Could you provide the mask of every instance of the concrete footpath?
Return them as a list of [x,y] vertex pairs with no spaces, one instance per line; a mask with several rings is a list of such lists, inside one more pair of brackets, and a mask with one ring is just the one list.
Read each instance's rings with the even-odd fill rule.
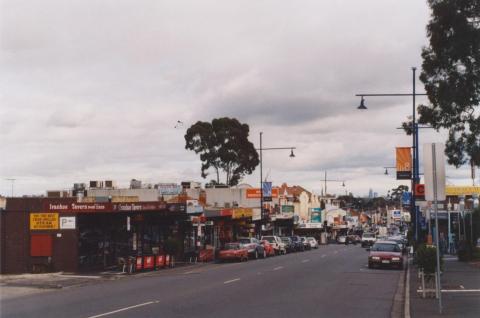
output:
[[439,313],[438,299],[434,298],[422,298],[421,287],[421,279],[418,278],[418,271],[416,267],[411,264],[409,268],[410,284],[410,317],[480,317],[480,267],[475,263],[469,263],[459,262],[456,256],[450,255],[445,255],[444,260],[444,272],[441,278],[442,288],[442,297],[443,311],[441,316]]
[[130,275],[117,271],[92,272],[86,273],[68,273],[62,272],[35,274],[0,275],[0,300],[4,300],[32,294],[57,290],[93,284],[97,284],[106,281],[131,278],[152,275],[161,275],[166,274],[171,275],[190,267],[205,267],[210,263],[195,263],[197,264],[182,263],[173,268],[169,268],[153,271],[146,271],[136,272]]

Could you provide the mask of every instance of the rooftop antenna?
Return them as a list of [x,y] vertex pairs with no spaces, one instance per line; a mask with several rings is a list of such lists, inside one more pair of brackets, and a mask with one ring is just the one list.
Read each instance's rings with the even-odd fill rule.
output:
[[5,179],[11,182],[11,196],[13,199],[14,193],[14,183],[16,179],[14,178],[7,178]]

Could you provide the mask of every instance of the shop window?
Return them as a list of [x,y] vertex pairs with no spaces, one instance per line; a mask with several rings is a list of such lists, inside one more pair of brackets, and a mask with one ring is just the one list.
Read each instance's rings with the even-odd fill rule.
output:
[[52,256],[52,236],[49,234],[31,234],[30,247],[30,256]]

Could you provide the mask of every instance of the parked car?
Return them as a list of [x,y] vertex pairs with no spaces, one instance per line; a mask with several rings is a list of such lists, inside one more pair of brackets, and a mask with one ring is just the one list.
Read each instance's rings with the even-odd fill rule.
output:
[[364,232],[362,236],[361,242],[361,246],[364,247],[372,246],[375,242],[376,241],[376,237],[375,233],[369,232]]
[[269,242],[273,247],[274,248],[277,255],[286,254],[287,251],[286,248],[285,244],[280,237],[271,235],[273,236],[262,236],[261,240],[265,240]]
[[303,236],[301,237],[300,238],[304,246],[305,251],[306,250],[310,250],[312,248],[306,237]]
[[298,251],[305,251],[305,247],[300,237],[298,236],[291,236],[290,238],[294,244],[295,250]]
[[346,244],[352,244],[356,245],[357,243],[357,236],[354,234],[348,234],[346,237]]
[[223,249],[219,251],[218,257],[220,261],[236,260],[241,261],[247,261],[248,259],[248,251],[242,244],[238,243],[226,243]]
[[396,242],[390,241],[378,241],[369,249],[370,251],[368,258],[368,268],[381,267],[392,267],[400,269],[403,269],[403,257],[401,249]]
[[294,252],[296,251],[295,246],[295,245],[291,239],[292,238],[286,237],[281,237],[282,242],[285,244],[286,252],[289,253]]
[[317,240],[313,237],[307,237],[307,241],[308,241],[311,247],[311,248],[316,249],[318,249],[319,245]]
[[401,249],[403,254],[405,254],[407,251],[406,242],[400,237],[391,237],[387,238],[388,241],[392,241],[398,244]]
[[272,244],[271,244],[266,240],[261,240],[261,243],[264,248],[267,257],[274,256],[276,255],[276,252]]
[[339,234],[341,235],[338,235],[336,239],[337,243],[342,244],[348,244],[347,241],[347,236],[343,234]]
[[258,259],[259,257],[266,258],[266,253],[264,248],[263,245],[261,245],[259,240],[255,238],[251,237],[252,238],[245,237],[243,238],[239,238],[238,241],[240,243],[248,250],[249,257],[254,259]]

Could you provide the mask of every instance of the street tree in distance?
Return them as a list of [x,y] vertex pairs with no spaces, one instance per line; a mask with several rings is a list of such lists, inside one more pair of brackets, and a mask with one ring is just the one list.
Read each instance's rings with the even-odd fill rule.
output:
[[449,163],[457,167],[469,162],[473,165],[480,166],[480,113],[478,109],[480,102],[480,0],[428,0],[432,13],[427,29],[427,34],[429,38],[429,46],[423,49],[422,56],[423,60],[420,78],[424,85],[431,105],[421,105],[418,109],[420,115],[419,122],[430,125],[437,130],[441,128],[448,129],[449,133],[446,143],[446,153]]
[[236,118],[223,117],[214,119],[210,122],[203,122],[199,121],[191,126],[187,131],[185,135],[186,149],[191,150],[200,155],[200,160],[202,161],[201,172],[201,176],[205,179],[208,175],[208,170],[213,169],[216,174],[216,183],[220,185],[220,171],[225,172],[225,184],[231,186],[237,185],[241,179],[246,174],[251,174],[259,163],[259,159],[258,154],[253,144],[248,140],[249,132],[249,125],[240,123]]

